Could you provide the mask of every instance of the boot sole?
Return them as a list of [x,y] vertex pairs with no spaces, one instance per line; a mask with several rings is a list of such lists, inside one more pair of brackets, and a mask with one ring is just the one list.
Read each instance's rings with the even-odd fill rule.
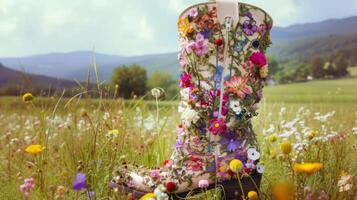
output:
[[[239,181],[235,180],[228,180],[215,184],[210,184],[206,190],[213,189],[219,187],[224,188],[220,192],[220,196],[222,200],[243,200],[242,195],[243,193],[239,185]],[[242,177],[241,182],[245,196],[251,191],[256,191],[257,193],[260,186],[262,175],[260,174],[252,174],[251,177]],[[134,198],[139,199],[147,193],[143,191],[138,190],[122,185],[117,185],[113,186],[111,187],[117,188],[121,192],[126,194],[131,193]],[[188,196],[197,195],[203,192],[202,188],[198,188],[187,192],[177,193],[172,193],[168,195],[170,195],[170,199],[181,200]]]

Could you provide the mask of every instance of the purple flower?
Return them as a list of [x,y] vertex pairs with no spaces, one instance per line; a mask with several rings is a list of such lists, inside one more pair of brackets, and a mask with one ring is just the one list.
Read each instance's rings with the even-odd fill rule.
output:
[[197,33],[195,44],[195,51],[198,56],[202,56],[208,52],[209,48],[207,42],[207,40],[203,37],[205,36],[199,33],[198,35]]
[[96,195],[97,194],[93,191],[88,191],[87,190],[86,195],[89,199],[94,199]]
[[248,36],[252,36],[258,29],[258,28],[255,21],[251,19],[249,20],[244,21],[243,25],[243,29],[244,33]]
[[175,148],[177,149],[181,149],[182,148],[184,143],[182,139],[177,139],[176,141]]
[[227,145],[227,148],[226,146],[227,151],[232,152],[236,151],[240,146],[242,142],[241,140],[238,140],[234,138],[234,134],[230,133],[223,135],[223,137],[220,142],[220,144],[225,145]]
[[72,188],[75,190],[78,190],[79,191],[83,189],[87,189],[86,178],[86,174],[82,173],[77,173],[74,181],[73,184]]
[[195,6],[195,8],[192,8],[189,12],[189,17],[195,18],[195,16],[196,18],[198,14],[198,10]]

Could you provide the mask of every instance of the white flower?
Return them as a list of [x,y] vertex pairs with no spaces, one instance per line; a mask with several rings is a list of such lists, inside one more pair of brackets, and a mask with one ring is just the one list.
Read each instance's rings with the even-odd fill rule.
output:
[[187,101],[189,100],[190,88],[185,88],[180,91],[180,92],[182,100]]
[[161,88],[154,88],[151,90],[151,94],[156,98],[159,98],[164,92],[165,91]]
[[254,148],[250,148],[247,150],[248,158],[249,159],[254,161],[259,159],[260,157],[260,153]]
[[156,197],[157,200],[168,200],[169,198],[167,194],[165,192],[166,189],[165,188],[163,185],[159,185],[154,191],[154,193]]
[[238,101],[231,101],[230,103],[230,107],[234,112],[238,114],[239,113],[243,110],[242,109],[240,105],[240,102]]
[[182,112],[181,117],[183,124],[187,127],[191,125],[191,123],[195,123],[197,122],[199,118],[199,113],[194,110],[190,108],[187,108]]
[[263,167],[265,166],[260,163],[259,162],[256,166],[256,169],[258,173],[263,173],[265,168]]

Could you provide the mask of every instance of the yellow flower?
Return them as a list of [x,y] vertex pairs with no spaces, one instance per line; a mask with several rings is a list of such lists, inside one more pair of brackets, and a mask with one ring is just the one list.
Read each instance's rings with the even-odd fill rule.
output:
[[272,189],[273,199],[276,200],[293,200],[294,198],[294,189],[293,185],[289,182],[285,181],[281,181],[273,186]]
[[290,142],[289,141],[285,141],[283,142],[282,142],[280,146],[281,150],[284,154],[289,154],[291,152],[292,148],[292,146]]
[[253,191],[249,191],[248,194],[248,199],[251,200],[258,200],[258,196],[257,192]]
[[273,135],[269,135],[268,140],[271,142],[275,142],[276,141],[278,137],[277,134],[271,134]]
[[295,163],[293,166],[293,170],[298,173],[304,173],[308,175],[311,175],[316,172],[320,170],[322,167],[323,166],[322,163],[314,162],[316,163]]
[[23,101],[28,102],[33,100],[33,95],[30,93],[25,93],[22,97]]
[[112,129],[114,130],[111,130],[107,133],[110,135],[114,135],[115,136],[119,134],[119,131],[116,129]]
[[156,195],[153,193],[148,193],[146,194],[139,199],[141,200],[155,200],[156,199]]
[[310,140],[314,138],[316,134],[315,131],[311,130],[308,135],[308,139],[310,139]]
[[229,166],[232,171],[236,173],[242,169],[243,167],[243,163],[238,159],[233,159],[232,161],[231,159]]
[[44,150],[46,148],[41,146],[43,145],[36,144],[38,145],[32,145],[28,146],[25,150],[26,152],[34,155],[38,154]]
[[194,30],[192,26],[190,25],[188,17],[184,17],[184,18],[178,20],[178,25],[179,33],[181,37],[187,37],[188,34],[193,33]]

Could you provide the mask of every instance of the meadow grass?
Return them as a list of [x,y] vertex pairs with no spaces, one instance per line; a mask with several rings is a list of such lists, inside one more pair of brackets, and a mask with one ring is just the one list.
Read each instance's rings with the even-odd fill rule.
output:
[[[24,179],[34,175],[36,182],[35,190],[31,191],[30,199],[88,199],[85,194],[71,189],[75,174],[80,171],[87,173],[88,190],[96,192],[96,199],[127,199],[124,195],[113,192],[108,186],[115,166],[120,166],[123,161],[152,167],[161,165],[170,156],[175,141],[176,127],[179,121],[179,114],[177,110],[177,101],[159,102],[159,123],[156,119],[155,101],[110,99],[66,99],[37,97],[30,103],[22,102],[21,97],[1,97],[0,102],[0,154],[1,158],[0,183],[0,199],[23,199],[23,195],[18,189]],[[349,199],[357,193],[355,184],[351,190],[341,193],[337,184],[342,171],[352,176],[355,183],[357,174],[356,151],[353,146],[357,146],[356,134],[357,120],[357,78],[336,80],[318,81],[285,85],[271,86],[264,89],[265,96],[259,107],[259,116],[253,120],[254,127],[258,136],[266,169],[261,187],[262,199],[270,199],[272,195],[272,188],[275,183],[285,178],[294,179],[296,196],[305,198],[306,194],[302,194],[304,187],[311,187],[313,197],[318,197],[323,190],[330,199]],[[293,173],[291,163],[294,158],[297,163],[302,161],[323,163],[323,169],[311,176]],[[307,141],[308,146],[301,149],[296,146],[290,155],[282,155],[279,144],[286,139],[297,145]],[[23,151],[30,144],[40,144],[46,147],[44,151],[35,156]],[[313,130],[317,133],[314,140],[305,140],[306,133]],[[280,137],[274,142],[267,140],[271,134],[276,134]],[[119,130],[119,135],[108,134],[113,129]],[[284,137],[285,133],[292,133],[292,136]],[[330,117],[325,114],[335,111]],[[206,199],[204,195],[195,199]]]

